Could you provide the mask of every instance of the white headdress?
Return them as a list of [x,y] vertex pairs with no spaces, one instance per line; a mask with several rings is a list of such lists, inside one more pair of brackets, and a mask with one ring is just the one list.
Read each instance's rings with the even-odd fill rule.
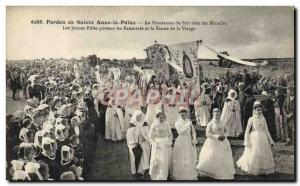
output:
[[29,130],[29,129],[24,127],[20,130],[19,137],[19,138],[21,141],[28,142],[28,139],[27,134]]
[[30,181],[31,180],[30,176],[28,174],[34,173],[35,174],[38,176],[39,180],[43,180],[42,176],[41,175],[38,170],[40,168],[40,164],[32,162],[28,162],[25,166],[24,169],[25,167],[25,172],[27,173],[27,177]]
[[19,160],[12,160],[11,162],[13,170],[15,171],[18,170],[22,170],[24,165],[24,162]]
[[[234,89],[230,89],[228,92],[228,94],[227,98],[233,101],[238,97],[236,96],[238,96],[236,91]],[[235,96],[233,97],[231,97],[231,93],[232,95],[234,92]]]
[[[45,153],[44,145],[50,145],[51,151],[53,154],[52,150],[53,148],[52,143],[56,143],[54,142],[56,141],[48,137],[44,137],[42,140],[43,153],[44,151]],[[51,159],[55,159],[55,155],[53,158],[48,157]]]
[[261,95],[268,96],[268,93],[265,91],[264,90],[261,94]]
[[[62,145],[61,152],[61,164],[64,165],[68,164],[71,160],[72,162],[73,156],[72,152],[71,147],[64,145],[63,147]],[[69,159],[67,160],[65,160],[63,156],[63,152],[67,152],[69,155]]]
[[43,133],[41,132],[43,131],[37,131],[35,134],[34,145],[35,147],[39,147],[42,148],[42,140],[40,143],[39,139],[44,137]]
[[60,141],[64,141],[65,139],[63,130],[67,127],[63,126],[65,125],[59,124],[55,127],[55,133],[56,139]]
[[[142,127],[144,123],[145,119],[145,117],[144,113],[140,110],[135,110],[130,120],[130,123],[136,126],[137,127]],[[142,117],[140,121],[137,121],[137,116],[139,115],[143,116]]]

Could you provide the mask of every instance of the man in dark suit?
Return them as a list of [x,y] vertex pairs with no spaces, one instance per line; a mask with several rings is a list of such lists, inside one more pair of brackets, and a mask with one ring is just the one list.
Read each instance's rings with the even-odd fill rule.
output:
[[294,140],[294,128],[295,114],[294,116],[295,108],[295,102],[294,89],[293,87],[289,87],[287,91],[287,96],[283,104],[284,123],[284,133],[286,137],[287,140],[286,143],[287,146],[292,144]]

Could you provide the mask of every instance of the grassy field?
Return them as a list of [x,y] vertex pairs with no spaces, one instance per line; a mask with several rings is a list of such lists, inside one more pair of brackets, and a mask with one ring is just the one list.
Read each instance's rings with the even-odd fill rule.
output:
[[[88,180],[103,180],[107,181],[112,180],[116,181],[121,180],[136,180],[136,178],[131,176],[130,171],[129,157],[127,145],[125,140],[118,142],[110,142],[104,141],[102,135],[97,142],[96,154],[94,162],[91,171],[92,172]],[[276,168],[276,173],[271,175],[265,176],[249,176],[242,171],[238,167],[236,170],[235,180],[251,181],[258,180],[267,180],[271,181],[280,180],[294,180],[294,146],[284,146],[283,143],[276,143],[277,149],[275,153],[274,151],[274,156]],[[11,114],[18,110],[22,110],[26,103],[25,99],[18,99],[15,101],[11,99],[11,91],[7,89],[6,94],[6,108],[7,114]],[[234,162],[236,162],[243,152],[243,141],[239,140],[230,140],[232,148]],[[205,140],[205,136],[203,131],[196,126],[197,131],[197,135],[199,143],[197,146],[198,155],[203,144]],[[199,180],[204,181],[210,180],[208,178],[204,178],[200,177]]]

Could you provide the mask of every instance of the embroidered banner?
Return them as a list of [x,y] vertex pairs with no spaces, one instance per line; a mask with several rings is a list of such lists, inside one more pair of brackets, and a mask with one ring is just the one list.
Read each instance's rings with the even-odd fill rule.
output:
[[165,60],[166,53],[164,45],[159,44],[155,43],[155,44],[145,49],[150,63],[153,65],[153,69],[155,73],[155,75],[159,81],[160,81],[164,80],[162,79],[169,80],[169,72],[168,65]]
[[165,46],[165,47],[167,51],[166,62],[170,65],[178,72],[181,83],[185,82],[186,84],[191,85],[195,84],[198,81],[199,77],[199,72],[197,59],[198,49],[198,45],[199,45],[198,41],[193,41],[195,42],[186,42]]

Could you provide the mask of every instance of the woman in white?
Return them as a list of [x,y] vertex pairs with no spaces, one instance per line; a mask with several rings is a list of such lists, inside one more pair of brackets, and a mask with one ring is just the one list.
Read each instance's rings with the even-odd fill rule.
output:
[[134,95],[136,95],[139,90],[136,84],[131,84],[129,90],[129,95],[126,101],[125,112],[125,117],[124,121],[125,127],[125,135],[128,129],[130,120],[135,110],[141,110],[140,103],[136,101],[134,101]]
[[105,129],[105,139],[111,140],[114,141],[119,141],[123,139],[124,139],[124,130],[123,114],[121,108],[119,108],[114,104],[114,100],[110,100],[106,111],[106,115],[105,120],[106,118]]
[[206,127],[211,118],[210,114],[212,101],[207,93],[207,92],[206,88],[203,92],[203,94],[198,96],[198,98],[195,102],[195,113],[197,120],[197,124],[201,126]]
[[151,124],[155,122],[156,111],[160,109],[161,108],[161,104],[159,102],[160,95],[158,89],[157,90],[153,84],[148,92],[147,99],[147,110],[145,118],[146,122],[151,126]]
[[237,96],[236,90],[230,89],[228,93],[228,96],[224,103],[224,107],[223,108],[221,117],[221,121],[224,122],[224,126],[228,128],[229,132],[228,136],[234,137],[238,137],[243,132],[242,128],[241,119],[240,109],[240,105],[238,100],[236,100]]
[[221,122],[220,117],[221,114],[219,109],[215,108],[213,111],[213,119],[209,122],[206,130],[206,134],[207,138],[205,142],[202,147],[199,157],[197,168],[199,171],[200,175],[211,177],[215,179],[227,180],[228,179],[234,179],[235,170],[232,155],[232,151],[229,142],[227,138],[227,130]]
[[178,106],[176,106],[176,89],[173,87],[172,87],[167,90],[166,95],[164,99],[165,101],[163,106],[165,115],[166,115],[166,119],[171,128],[171,130],[176,130],[175,127],[175,123],[179,118]]
[[269,133],[266,121],[262,113],[262,106],[260,102],[256,101],[254,105],[253,117],[249,118],[248,123],[246,129],[244,142],[245,148],[242,156],[237,162],[238,167],[239,167],[246,172],[253,175],[266,174],[270,174],[274,173],[275,166],[272,152],[271,147],[275,145]]
[[[130,125],[126,135],[127,137],[127,145],[129,149],[131,172],[133,175],[138,174],[142,174],[143,176],[145,172],[149,169],[149,165],[150,155],[151,148],[149,140],[149,128],[145,121],[143,112],[139,110],[135,110],[137,111],[134,111],[133,115],[130,121]],[[141,154],[136,154],[134,153],[136,148],[141,148]],[[139,162],[136,161],[136,156],[140,156],[141,157]]]
[[196,146],[197,142],[196,137],[196,133],[191,121],[187,118],[188,114],[187,109],[183,107],[180,107],[179,110],[180,116],[179,120],[175,123],[175,127],[178,133],[178,136],[175,141],[173,149],[173,161],[172,176],[174,180],[196,180],[197,178],[196,159]]
[[172,142],[172,134],[171,129],[169,125],[166,121],[166,117],[162,110],[158,110],[156,114],[156,120],[151,126],[149,134],[149,141],[150,141],[152,145],[151,156],[149,173],[151,177],[152,180],[167,180],[169,173],[171,163],[172,147],[171,148]]

